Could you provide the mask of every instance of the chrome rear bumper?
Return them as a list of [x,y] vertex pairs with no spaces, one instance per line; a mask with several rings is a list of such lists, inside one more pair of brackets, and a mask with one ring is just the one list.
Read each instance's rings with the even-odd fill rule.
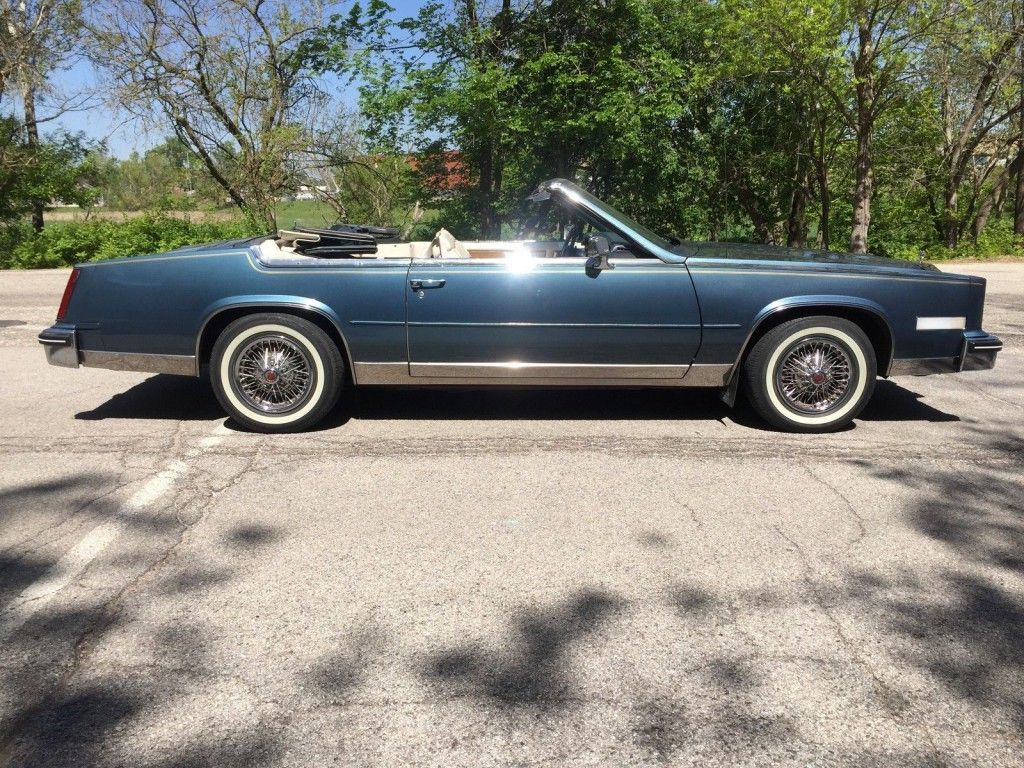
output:
[[41,332],[38,337],[39,342],[43,345],[48,363],[56,366],[78,368],[80,363],[78,354],[76,332],[74,328],[54,326]]
[[72,326],[62,326],[58,325],[48,328],[39,334],[38,339],[43,346],[48,364],[63,367],[76,368],[80,366],[108,369],[158,373],[191,376],[199,376],[196,364],[196,357],[191,355],[174,355],[83,350],[78,349],[76,328]]

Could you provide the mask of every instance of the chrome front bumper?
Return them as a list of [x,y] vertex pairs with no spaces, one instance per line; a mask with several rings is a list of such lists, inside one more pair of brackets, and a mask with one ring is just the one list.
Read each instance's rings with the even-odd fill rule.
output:
[[964,335],[959,356],[947,358],[893,359],[889,372],[889,376],[916,376],[967,371],[994,369],[998,352],[1002,350],[1002,343],[1000,339],[983,331],[966,331]]
[[39,342],[43,345],[48,363],[56,366],[76,368],[80,365],[75,328],[53,326],[41,332],[38,337]]

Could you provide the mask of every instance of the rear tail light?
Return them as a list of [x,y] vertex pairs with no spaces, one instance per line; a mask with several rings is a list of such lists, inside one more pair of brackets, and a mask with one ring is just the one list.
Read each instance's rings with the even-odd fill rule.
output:
[[67,282],[59,307],[57,315],[57,321],[63,321],[67,312],[70,301],[76,284],[79,277],[80,269],[74,268],[71,273]]

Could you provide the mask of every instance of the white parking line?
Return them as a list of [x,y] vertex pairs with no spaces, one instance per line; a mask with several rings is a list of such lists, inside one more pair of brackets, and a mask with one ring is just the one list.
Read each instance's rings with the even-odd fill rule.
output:
[[41,608],[85,570],[87,566],[117,538],[130,523],[133,515],[147,508],[169,492],[177,481],[188,472],[189,462],[222,441],[230,431],[221,423],[212,433],[201,440],[198,448],[188,451],[182,459],[178,459],[148,481],[125,502],[113,518],[98,525],[91,530],[36,581],[28,586],[0,612],[0,642],[5,642]]

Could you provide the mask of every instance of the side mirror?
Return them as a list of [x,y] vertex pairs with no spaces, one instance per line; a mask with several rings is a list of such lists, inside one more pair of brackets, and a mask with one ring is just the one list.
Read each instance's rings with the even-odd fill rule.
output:
[[609,239],[602,235],[594,235],[588,239],[586,250],[587,255],[586,268],[588,272],[593,271],[600,271],[615,268],[609,261],[610,249]]

